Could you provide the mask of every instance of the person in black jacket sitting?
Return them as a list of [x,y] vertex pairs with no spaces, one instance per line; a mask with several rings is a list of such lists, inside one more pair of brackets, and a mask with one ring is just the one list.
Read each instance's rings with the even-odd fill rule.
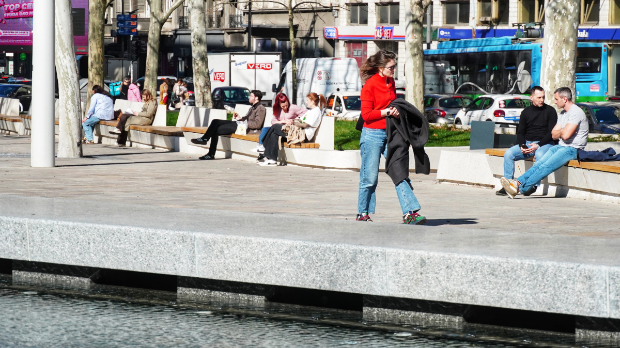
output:
[[[517,144],[506,151],[504,155],[504,177],[508,179],[514,179],[514,166],[515,161],[523,160],[535,156],[535,160],[541,159],[544,155],[555,143],[552,137],[551,132],[557,122],[557,111],[551,106],[544,103],[545,97],[545,93],[543,88],[539,86],[534,86],[530,98],[532,105],[524,109],[521,114],[519,122],[517,126]],[[535,192],[540,182],[522,195],[528,196]],[[495,194],[504,196],[508,194],[503,187]]]

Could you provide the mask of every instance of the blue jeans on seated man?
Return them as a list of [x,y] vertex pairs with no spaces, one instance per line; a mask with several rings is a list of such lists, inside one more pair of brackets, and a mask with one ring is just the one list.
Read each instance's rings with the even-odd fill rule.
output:
[[263,127],[259,136],[259,145],[263,145],[263,141],[268,131],[269,131],[270,127]]
[[86,139],[89,141],[93,141],[93,132],[94,128],[100,121],[97,117],[93,116],[90,116],[87,120],[82,123],[83,131],[84,129]]
[[[386,156],[387,152],[387,136],[384,129],[377,129],[363,128],[360,140],[361,163],[358,202],[358,213],[375,213],[376,199],[375,193],[378,182],[379,166],[381,155]],[[411,211],[415,212],[421,209],[420,205],[413,192],[409,179],[405,179],[395,186],[397,195],[404,215]]]
[[[513,179],[514,175],[515,161],[523,160],[528,158],[535,157],[535,161],[539,161],[544,155],[553,145],[551,144],[547,144],[541,147],[540,147],[532,154],[524,154],[522,153],[519,145],[515,145],[507,150],[504,155],[504,177],[508,179]],[[525,141],[529,148],[531,144],[538,143],[538,141]],[[536,187],[541,183],[536,183]]]
[[528,190],[550,174],[565,165],[571,160],[577,159],[577,149],[572,147],[566,146],[556,145],[551,147],[541,159],[536,161],[534,165],[516,180],[520,183],[519,191],[524,192]]

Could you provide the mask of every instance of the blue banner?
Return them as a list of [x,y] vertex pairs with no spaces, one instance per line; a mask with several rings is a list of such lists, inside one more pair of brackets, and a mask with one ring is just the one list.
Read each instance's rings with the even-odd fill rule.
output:
[[118,14],[117,17],[117,21],[137,21],[138,17],[136,14]]

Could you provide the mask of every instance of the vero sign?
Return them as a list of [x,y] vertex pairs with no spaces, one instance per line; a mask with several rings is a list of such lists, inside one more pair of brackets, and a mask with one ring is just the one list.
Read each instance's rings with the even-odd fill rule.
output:
[[271,63],[248,63],[247,65],[247,69],[251,69],[268,70],[272,70],[273,64]]
[[213,75],[213,80],[216,81],[224,82],[225,80],[225,72],[214,72]]

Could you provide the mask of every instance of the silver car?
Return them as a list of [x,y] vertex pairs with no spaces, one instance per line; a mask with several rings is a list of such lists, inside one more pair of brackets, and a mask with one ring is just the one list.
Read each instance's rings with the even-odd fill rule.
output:
[[430,123],[453,124],[455,120],[455,116],[462,108],[466,108],[472,101],[470,97],[466,95],[438,94],[424,95],[424,113]]

